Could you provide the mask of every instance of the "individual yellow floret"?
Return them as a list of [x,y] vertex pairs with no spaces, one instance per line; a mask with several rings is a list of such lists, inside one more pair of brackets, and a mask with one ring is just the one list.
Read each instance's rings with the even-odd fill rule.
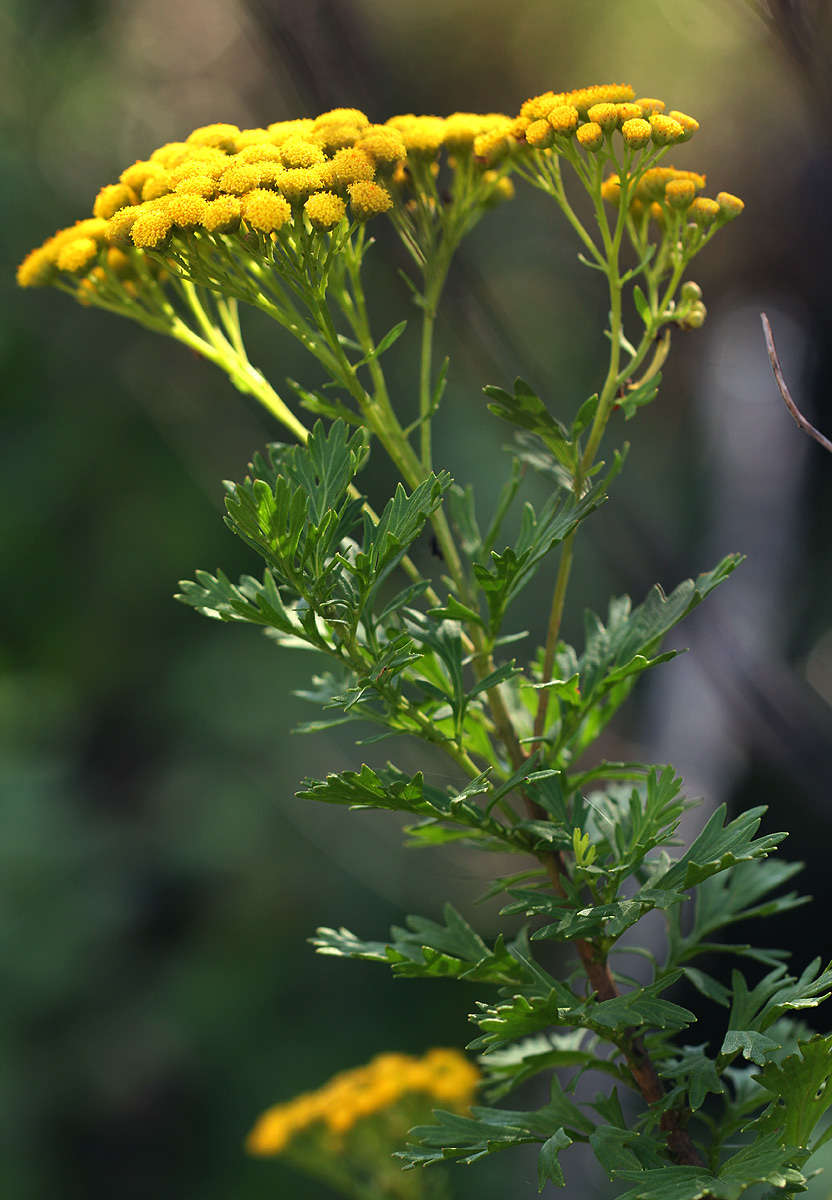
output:
[[[282,147],[277,146],[267,139],[248,143],[240,149],[234,157],[234,163],[256,163],[267,162],[282,163]],[[296,139],[289,138],[284,145]]]
[[108,271],[113,275],[119,278],[125,278],[133,273],[133,265],[129,255],[125,253],[120,249],[113,247],[107,249],[104,260]]
[[338,150],[329,164],[330,178],[333,187],[346,187],[350,184],[362,180],[372,180],[375,172],[373,160],[361,150],[351,147]]
[[535,149],[541,150],[550,148],[554,142],[555,133],[549,121],[544,119],[533,121],[527,128],[525,134],[527,143]]
[[697,197],[688,208],[688,217],[703,227],[709,227],[720,215],[720,204],[715,200],[704,197]]
[[653,167],[644,172],[639,181],[636,190],[636,194],[640,199],[648,201],[661,198],[664,194],[667,183],[675,179],[688,179],[693,182],[697,191],[701,190],[705,185],[706,181],[705,175],[688,170],[677,169],[671,166],[666,167]]
[[141,192],[141,200],[148,201],[158,199],[170,193],[175,185],[170,173],[163,169],[148,177],[142,187]]
[[619,126],[622,126],[626,121],[639,118],[643,116],[641,106],[633,102],[624,102],[615,104]]
[[327,188],[331,181],[330,164],[310,168],[282,169],[276,181],[277,187],[290,203],[299,203],[307,198],[314,192]]
[[159,174],[164,171],[160,164],[151,162],[147,160],[138,160],[122,171],[119,178],[120,182],[126,184],[139,196],[145,183],[151,176]]
[[244,149],[259,144],[271,144],[270,134],[267,129],[261,128],[252,128],[250,129],[240,130],[235,140],[235,151],[238,153]]
[[685,134],[685,138],[681,140],[686,140],[699,130],[699,122],[692,117],[684,113],[677,110],[672,110],[666,115],[681,125]]
[[193,146],[184,141],[167,143],[153,151],[150,156],[150,161],[154,162],[167,169],[178,165],[188,157],[193,150]]
[[529,98],[521,104],[520,115],[531,122],[542,119],[546,119],[550,111],[558,105],[563,105],[563,93],[558,93],[551,90]]
[[217,123],[197,128],[188,135],[187,142],[193,145],[213,147],[232,153],[236,152],[237,140],[241,132],[236,125],[230,124]]
[[124,183],[106,185],[99,190],[93,205],[93,212],[95,217],[107,220],[123,207],[136,204],[138,200],[136,193]]
[[569,136],[576,131],[580,122],[580,115],[576,107],[572,105],[558,105],[550,110],[546,119],[556,134]]
[[376,126],[369,129],[355,144],[355,148],[365,154],[373,161],[377,168],[390,169],[406,157],[407,150],[403,140],[397,131],[381,126]]
[[718,193],[717,198],[721,216],[723,220],[732,220],[741,214],[744,208],[744,202],[738,197],[734,195],[723,191]]
[[651,98],[638,98],[634,101],[642,109],[642,114],[646,117],[656,113],[663,113],[667,105],[662,100],[650,97]]
[[361,128],[367,128],[370,124],[369,118],[364,112],[356,108],[342,107],[327,111],[317,116],[313,121],[313,128],[317,129],[328,125],[351,124]]
[[175,195],[169,201],[167,207],[167,213],[176,228],[183,231],[191,231],[203,225],[206,212],[208,205],[206,200],[196,195]]
[[113,246],[126,249],[132,246],[130,234],[133,225],[143,210],[142,205],[122,208],[107,222],[105,237],[106,242]]
[[[210,233],[219,234],[227,234],[235,232],[239,226],[242,213],[240,201],[236,197],[226,196],[221,196],[216,199],[207,202],[202,221],[203,228]],[[247,193],[249,197],[254,193]]]
[[166,204],[165,205],[145,206],[132,225],[130,236],[134,245],[141,249],[159,249],[167,242],[172,228],[172,221],[168,213]]
[[280,160],[286,168],[308,168],[325,162],[325,156],[322,147],[297,135],[286,140],[280,148]]
[[193,174],[185,177],[176,184],[174,190],[175,194],[198,196],[208,200],[215,198],[219,191],[219,183],[210,176],[203,174]]
[[346,213],[346,204],[341,197],[330,191],[323,191],[312,194],[305,202],[304,210],[311,223],[316,229],[323,230],[330,229],[340,222]]
[[670,207],[679,210],[687,209],[695,197],[696,189],[694,182],[689,179],[674,179],[667,183],[665,189],[665,197]]
[[445,131],[445,122],[443,118],[431,115],[417,116],[413,114],[407,114],[392,118],[386,123],[398,130],[409,154],[416,158],[433,159],[438,153],[443,142]]
[[220,191],[226,194],[240,196],[259,187],[261,182],[261,172],[256,164],[246,163],[234,163],[220,176],[219,183]]
[[604,201],[613,205],[619,205],[621,194],[621,185],[620,178],[616,175],[611,175],[601,184],[601,196]]
[[514,182],[508,176],[499,174],[493,170],[486,170],[482,176],[483,183],[491,185],[491,190],[485,198],[484,203],[490,208],[513,198],[515,194]]
[[631,149],[641,149],[651,140],[652,128],[648,121],[641,118],[632,118],[625,121],[621,127],[621,132],[625,142]]
[[689,135],[681,124],[672,118],[660,113],[652,113],[649,118],[653,143],[657,146],[663,146],[680,142],[686,140]]
[[18,285],[22,287],[35,287],[47,285],[53,277],[55,268],[55,258],[47,246],[41,246],[29,252],[18,267],[16,276]]
[[291,218],[291,208],[286,199],[277,193],[262,189],[255,189],[245,194],[240,202],[241,214],[249,226],[263,233],[278,232]]
[[588,120],[597,124],[606,132],[612,131],[618,127],[619,121],[618,107],[615,103],[605,102],[592,105],[587,112]]
[[604,138],[604,134],[601,126],[595,122],[588,122],[579,126],[576,132],[576,136],[579,143],[586,151],[594,151],[600,148],[603,144]]
[[474,155],[483,165],[494,166],[505,160],[514,150],[513,140],[506,129],[496,128],[477,136],[473,144]]
[[630,85],[616,84],[604,84],[577,89],[563,94],[564,98],[561,102],[576,107],[582,115],[586,114],[591,106],[600,103],[615,103],[628,102],[634,100],[634,90]]
[[371,180],[360,180],[348,185],[351,212],[355,218],[362,221],[383,213],[389,210],[393,204],[392,197],[386,188]]
[[305,136],[311,132],[315,123],[310,117],[292,120],[275,122],[266,127],[269,139],[274,145],[279,146],[289,138],[293,136]]

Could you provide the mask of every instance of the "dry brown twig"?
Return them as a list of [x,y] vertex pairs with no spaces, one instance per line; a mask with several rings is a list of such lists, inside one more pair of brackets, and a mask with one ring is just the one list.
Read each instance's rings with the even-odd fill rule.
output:
[[785,380],[774,342],[770,323],[765,313],[760,314],[768,353],[774,375],[779,391],[788,410],[798,427],[819,443],[826,450],[832,454],[832,442],[816,429],[800,411],[792,398]]

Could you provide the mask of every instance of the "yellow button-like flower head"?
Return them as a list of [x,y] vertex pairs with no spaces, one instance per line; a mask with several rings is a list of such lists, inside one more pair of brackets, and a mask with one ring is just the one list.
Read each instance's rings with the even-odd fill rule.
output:
[[672,118],[659,113],[654,113],[649,117],[653,143],[657,146],[663,146],[680,142],[686,140],[690,136],[681,124]]
[[576,131],[580,122],[580,116],[578,110],[572,105],[560,105],[551,109],[546,118],[556,134],[565,135],[570,135]]
[[665,187],[665,197],[670,207],[679,210],[687,209],[695,197],[696,188],[694,182],[689,179],[675,179],[669,181]]
[[333,187],[346,188],[349,184],[362,180],[372,180],[375,173],[375,167],[372,158],[361,150],[354,147],[348,147],[337,151],[329,164],[330,180]]
[[280,148],[280,158],[283,165],[288,168],[307,168],[325,163],[325,155],[323,149],[318,145],[301,137],[295,136],[288,139]]
[[699,128],[699,122],[694,118],[684,113],[677,110],[672,110],[668,113],[668,117],[674,120],[683,127],[685,136],[683,140],[687,140],[697,132]]
[[123,207],[136,204],[138,199],[135,192],[123,182],[115,184],[106,185],[99,190],[93,205],[93,212],[96,217],[107,220]]
[[639,149],[645,146],[650,141],[652,134],[651,126],[647,120],[637,117],[626,120],[621,127],[621,132],[625,142],[632,149]]
[[589,121],[597,124],[606,132],[613,130],[618,127],[619,120],[618,107],[616,104],[607,102],[593,104],[588,110],[587,114]]
[[551,124],[547,120],[541,119],[533,122],[527,127],[525,134],[527,143],[535,149],[548,149],[553,145],[555,134]]
[[584,149],[588,151],[596,151],[603,145],[604,137],[602,126],[595,122],[588,122],[579,126],[576,133],[577,140]]
[[688,208],[688,216],[698,224],[704,227],[709,227],[720,215],[720,204],[715,200],[704,197],[697,197]]
[[[239,226],[242,213],[240,200],[235,197],[227,196],[221,196],[213,200],[207,201],[201,224],[206,231],[217,234],[229,234],[235,232]],[[248,193],[249,199],[254,193]]]
[[346,213],[346,206],[344,200],[333,192],[327,191],[313,193],[306,201],[304,210],[311,223],[316,229],[323,230],[330,229],[340,222]]
[[725,192],[718,192],[717,199],[722,220],[731,220],[740,215],[744,208],[744,202],[738,197],[732,194]]
[[196,128],[187,138],[188,144],[212,147],[224,150],[233,154],[237,148],[237,140],[240,134],[240,129],[236,125],[219,123]]
[[392,195],[383,187],[372,180],[361,180],[348,185],[351,211],[354,217],[359,220],[366,220],[389,210],[393,204]]
[[132,225],[130,235],[134,245],[141,249],[160,249],[168,242],[173,223],[168,213],[166,203],[157,205],[143,205],[141,211]]
[[284,197],[274,192],[263,189],[254,189],[241,197],[240,208],[242,217],[251,228],[266,234],[279,231],[291,217],[291,207]]

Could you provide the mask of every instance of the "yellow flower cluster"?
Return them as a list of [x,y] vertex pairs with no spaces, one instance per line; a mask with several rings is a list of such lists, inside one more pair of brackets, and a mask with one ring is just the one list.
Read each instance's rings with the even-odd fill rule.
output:
[[626,145],[635,150],[648,146],[661,147],[686,141],[699,129],[698,122],[687,114],[674,110],[665,114],[665,102],[654,98],[635,98],[634,89],[628,85],[608,84],[556,93],[552,91],[530,98],[522,106],[514,127],[515,136],[534,149],[547,149],[557,144],[558,139],[568,140],[574,135],[579,145],[589,152],[600,150],[613,132],[619,131]]
[[[733,219],[743,211],[743,201],[730,193],[720,192],[715,200],[697,195],[705,186],[706,176],[697,172],[662,166],[648,168],[638,179],[629,207],[630,214],[637,222],[649,217],[662,224],[674,213],[683,214],[687,220],[707,228],[717,222],[723,223]],[[605,180],[601,190],[604,200],[613,205],[618,205],[621,189],[620,177],[612,174]]]
[[336,1135],[343,1135],[359,1122],[392,1107],[405,1096],[414,1093],[463,1111],[470,1106],[480,1079],[479,1071],[457,1050],[434,1048],[420,1059],[401,1053],[382,1053],[366,1065],[337,1074],[317,1091],[300,1095],[291,1101],[271,1108],[261,1115],[247,1139],[249,1153],[263,1156],[279,1154],[299,1132],[318,1125]]

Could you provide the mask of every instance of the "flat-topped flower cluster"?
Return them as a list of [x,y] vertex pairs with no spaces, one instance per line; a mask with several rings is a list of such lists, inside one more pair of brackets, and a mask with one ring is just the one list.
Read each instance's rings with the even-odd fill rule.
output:
[[269,1109],[260,1116],[247,1141],[248,1152],[257,1155],[278,1155],[296,1136],[318,1125],[335,1136],[345,1134],[358,1123],[394,1107],[406,1096],[416,1095],[459,1111],[466,1111],[472,1102],[481,1078],[480,1073],[458,1050],[436,1048],[429,1051],[421,1058],[394,1052],[379,1055],[366,1065],[339,1073],[318,1090],[298,1096],[292,1100]]

